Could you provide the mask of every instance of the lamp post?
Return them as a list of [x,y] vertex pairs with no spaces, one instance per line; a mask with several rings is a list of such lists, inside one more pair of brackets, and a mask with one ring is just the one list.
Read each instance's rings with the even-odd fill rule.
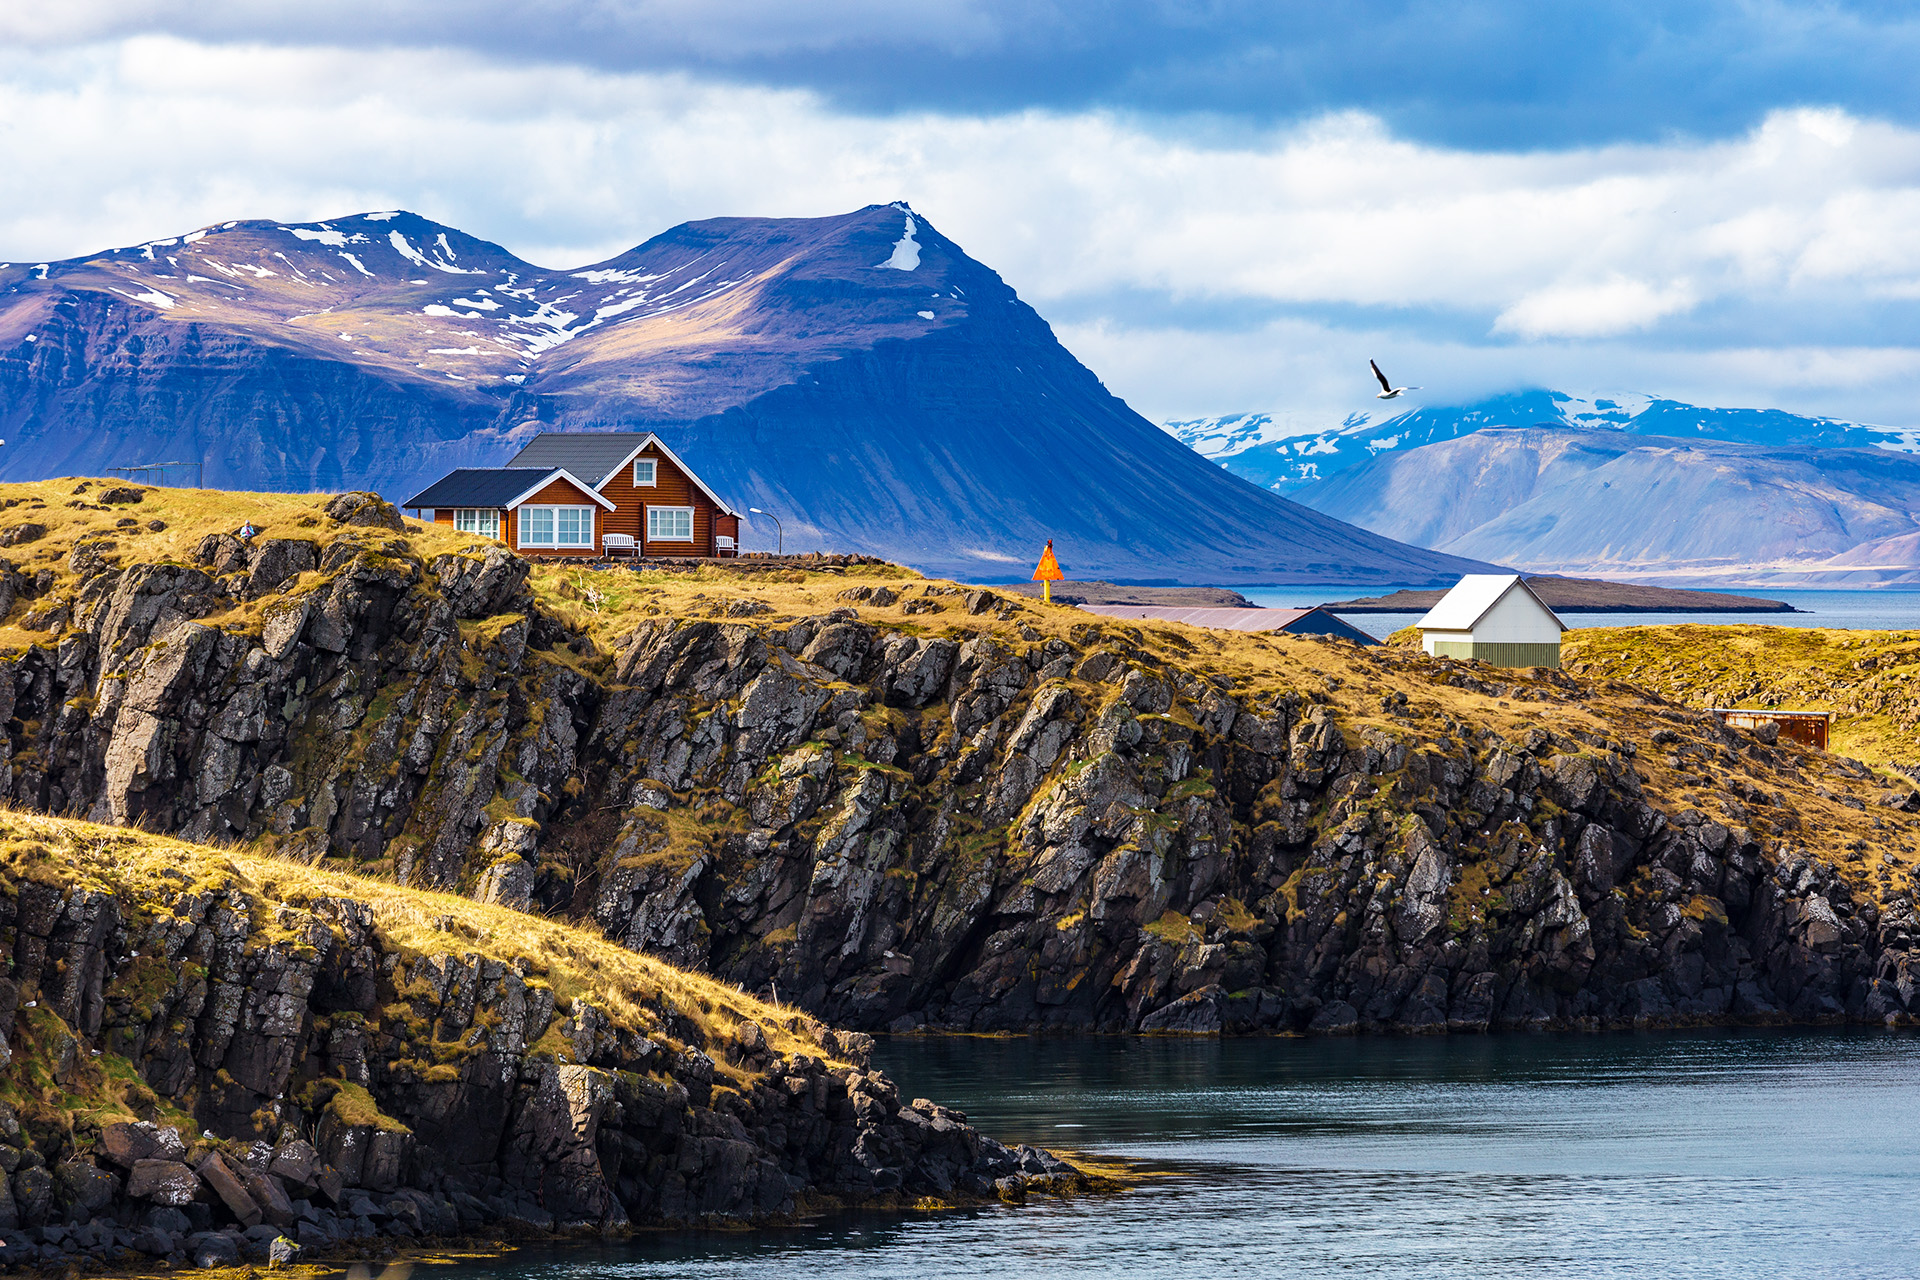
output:
[[761,509],[749,507],[749,513],[757,515],[762,515],[775,521],[777,534],[777,555],[783,555],[783,527],[778,517]]

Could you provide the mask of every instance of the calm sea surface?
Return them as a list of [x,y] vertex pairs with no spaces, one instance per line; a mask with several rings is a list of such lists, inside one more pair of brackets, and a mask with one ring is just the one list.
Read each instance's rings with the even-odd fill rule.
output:
[[1912,1277],[1920,1273],[1920,1036],[1727,1032],[1706,1034],[1468,1037],[1404,1040],[973,1039],[883,1042],[879,1058],[904,1091],[957,1105],[996,1136],[1131,1160],[1157,1175],[1122,1195],[914,1218],[850,1216],[772,1232],[663,1234],[615,1246],[531,1253],[424,1273],[440,1280],[574,1280],[675,1278],[1089,1276],[1112,1280],[1213,1280],[1217,1277]]
[[[1733,623],[1859,629],[1920,630],[1920,591],[1757,591],[1731,592],[1783,601],[1804,612],[1787,614],[1711,613],[1568,613],[1561,619],[1571,628],[1684,623]],[[1326,601],[1381,594],[1380,588],[1358,588],[1348,592],[1322,586],[1298,587],[1241,588],[1243,594],[1255,604],[1270,607],[1303,607]],[[1420,612],[1343,615],[1347,622],[1379,638],[1419,620]]]

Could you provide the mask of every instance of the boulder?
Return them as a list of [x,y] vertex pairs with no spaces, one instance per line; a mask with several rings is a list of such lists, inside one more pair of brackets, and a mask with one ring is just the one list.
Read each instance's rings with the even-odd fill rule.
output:
[[385,528],[397,532],[406,532],[406,526],[398,508],[371,492],[357,491],[339,494],[326,504],[324,514],[331,520],[348,526]]
[[238,538],[230,534],[211,534],[203,538],[193,553],[195,563],[210,568],[216,575],[232,572],[246,568],[248,555],[247,545]]
[[100,1156],[123,1168],[131,1169],[140,1161],[185,1161],[187,1146],[175,1128],[144,1122],[110,1124],[102,1128],[98,1149]]
[[179,1235],[148,1226],[135,1229],[129,1246],[138,1252],[155,1257],[164,1257],[174,1252],[179,1247]]
[[1187,995],[1150,1013],[1141,1020],[1140,1031],[1202,1035],[1218,1035],[1224,1029],[1220,1005],[1225,993],[1219,985],[1210,985]]
[[277,589],[300,573],[314,570],[318,564],[317,546],[311,541],[281,538],[261,540],[255,544],[248,558],[249,572],[247,586],[249,595],[260,595]]
[[305,1140],[288,1134],[275,1148],[267,1172],[283,1180],[287,1184],[306,1192],[314,1190],[317,1186],[317,1175],[320,1163],[317,1150]]
[[196,1267],[207,1269],[238,1266],[243,1258],[240,1240],[232,1234],[221,1232],[201,1232],[193,1235],[187,1241],[188,1256]]
[[55,1180],[60,1198],[68,1204],[96,1213],[106,1208],[120,1191],[120,1181],[118,1177],[83,1160],[71,1160],[61,1163],[55,1170]]
[[264,1219],[261,1208],[248,1191],[238,1175],[219,1152],[210,1152],[197,1167],[198,1173],[237,1220],[247,1227],[258,1225]]
[[192,1202],[200,1190],[201,1178],[189,1167],[180,1161],[159,1159],[139,1159],[132,1164],[125,1191],[129,1198],[147,1200],[159,1205],[178,1208]]
[[292,1203],[279,1179],[270,1174],[256,1172],[250,1169],[239,1172],[239,1176],[251,1199],[257,1204],[266,1223],[283,1228],[291,1225],[296,1217]]

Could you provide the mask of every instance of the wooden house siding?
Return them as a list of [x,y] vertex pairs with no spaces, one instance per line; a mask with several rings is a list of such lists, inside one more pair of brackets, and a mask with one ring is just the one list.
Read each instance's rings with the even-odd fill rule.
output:
[[[616,505],[614,512],[602,512],[602,531],[633,535],[645,555],[711,556],[715,553],[714,534],[737,537],[738,518],[723,513],[683,471],[651,445],[624,465],[598,488],[601,495]],[[692,540],[672,541],[646,539],[646,506],[692,507],[693,519]],[[655,464],[655,485],[637,487],[633,482],[634,461],[651,459]]]
[[520,506],[573,506],[592,508],[594,516],[590,545],[583,547],[521,547],[519,533],[520,507],[509,509],[503,530],[507,546],[526,555],[588,558],[600,555],[600,540],[603,534],[614,530],[609,527],[608,520],[615,515],[597,506],[584,491],[564,479],[556,479],[525,500]]
[[[504,530],[507,526],[508,512],[501,508],[465,508],[439,507],[434,509],[433,523],[451,528],[455,525],[456,510],[464,509],[485,510],[490,509],[496,511],[498,527]],[[476,533],[474,536],[485,536]]]

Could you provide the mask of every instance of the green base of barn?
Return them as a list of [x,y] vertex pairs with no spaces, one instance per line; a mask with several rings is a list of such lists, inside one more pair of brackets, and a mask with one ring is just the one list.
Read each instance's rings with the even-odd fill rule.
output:
[[1481,643],[1465,641],[1435,641],[1432,648],[1434,655],[1466,660],[1476,660],[1503,667],[1547,667],[1558,668],[1561,664],[1561,648],[1560,644],[1528,643]]

